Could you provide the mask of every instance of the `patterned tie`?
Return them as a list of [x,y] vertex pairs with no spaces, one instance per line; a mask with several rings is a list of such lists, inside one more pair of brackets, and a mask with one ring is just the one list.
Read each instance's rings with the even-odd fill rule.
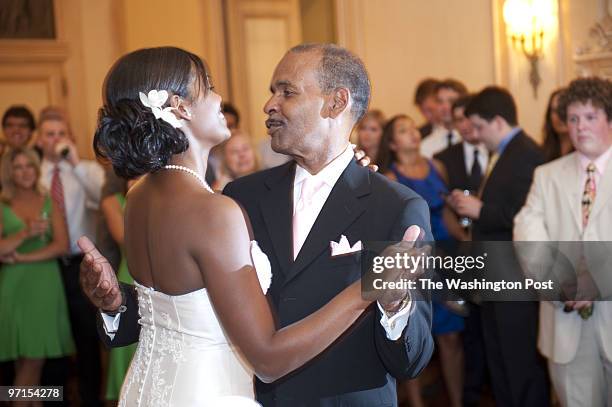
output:
[[587,174],[587,178],[585,183],[584,190],[582,198],[582,218],[583,228],[586,227],[589,219],[590,213],[592,209],[595,198],[596,192],[596,188],[594,175],[596,168],[593,163],[589,163],[586,169]]
[[323,185],[323,182],[317,178],[313,177],[307,177],[302,183],[301,194],[296,206],[295,212],[293,216],[293,248],[294,260],[296,259],[315,221],[318,214],[314,213],[313,214],[312,205],[313,198]]
[[65,220],[66,218],[65,204],[64,195],[64,190],[60,175],[60,169],[58,165],[56,165],[53,170],[53,174],[51,182],[51,197],[54,205],[57,209],[62,215]]
[[482,179],[482,169],[479,160],[479,150],[474,147],[473,158],[474,159],[469,178],[469,189],[472,191],[476,191],[479,189]]

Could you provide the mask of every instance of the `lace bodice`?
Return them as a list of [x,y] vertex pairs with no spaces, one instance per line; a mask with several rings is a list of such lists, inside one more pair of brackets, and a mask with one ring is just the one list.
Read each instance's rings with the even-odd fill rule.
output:
[[[252,370],[238,351],[228,340],[217,318],[206,289],[200,289],[184,295],[169,295],[135,283],[138,297],[141,332],[137,350],[123,385],[119,405],[132,406],[242,406],[255,406],[252,376]],[[267,257],[254,240],[251,244],[251,254],[264,294],[271,283],[271,268]]]

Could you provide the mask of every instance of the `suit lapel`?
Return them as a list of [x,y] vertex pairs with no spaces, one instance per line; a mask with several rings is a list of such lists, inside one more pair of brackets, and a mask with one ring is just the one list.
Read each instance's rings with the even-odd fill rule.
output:
[[581,202],[582,186],[580,186],[580,166],[578,162],[578,156],[574,153],[572,159],[568,160],[566,164],[563,168],[563,174],[561,178],[561,190],[567,191],[566,195],[572,216],[576,226],[579,231],[582,231],[582,213]]
[[323,250],[329,250],[331,240],[338,241],[339,236],[366,210],[365,205],[360,201],[360,197],[369,194],[370,189],[369,180],[369,169],[360,167],[353,159],[340,177],[331,192],[302,247],[298,256],[295,261],[290,267],[286,275],[285,284],[294,278],[310,264]]
[[280,170],[269,177],[265,182],[266,187],[270,190],[259,202],[265,224],[274,247],[275,253],[283,273],[287,271],[292,261],[292,231],[293,185],[295,170],[295,163],[292,161],[278,169]]

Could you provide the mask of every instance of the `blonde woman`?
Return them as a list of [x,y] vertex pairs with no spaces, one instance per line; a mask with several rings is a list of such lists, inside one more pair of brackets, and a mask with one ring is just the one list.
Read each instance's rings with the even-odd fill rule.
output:
[[[2,159],[2,202],[0,206],[0,255],[7,261],[0,269],[0,361],[15,361],[15,386],[31,386],[40,384],[41,372],[45,359],[62,357],[74,353],[74,348],[64,291],[56,258],[64,254],[68,248],[67,232],[62,212],[53,206],[51,198],[39,187],[40,161],[33,149],[14,149],[5,153]],[[26,405],[42,405],[36,403]]]

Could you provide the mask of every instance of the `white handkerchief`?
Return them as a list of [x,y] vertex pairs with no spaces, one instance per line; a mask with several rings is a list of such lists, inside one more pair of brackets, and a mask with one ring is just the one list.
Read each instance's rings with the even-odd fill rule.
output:
[[358,241],[351,247],[348,240],[345,235],[341,235],[339,242],[330,241],[331,255],[332,257],[349,254],[351,253],[358,252],[362,250],[362,242]]

